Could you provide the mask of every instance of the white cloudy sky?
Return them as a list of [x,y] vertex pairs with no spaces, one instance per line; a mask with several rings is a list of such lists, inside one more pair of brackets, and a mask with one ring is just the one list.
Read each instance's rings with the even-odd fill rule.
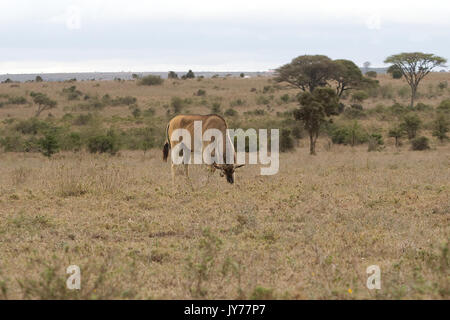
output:
[[159,71],[192,69],[199,71],[257,71],[275,68],[301,54],[324,54],[332,58],[348,58],[360,65],[365,61],[370,61],[373,66],[383,66],[383,60],[388,55],[405,51],[421,51],[430,52],[450,59],[450,2],[443,0],[414,1],[382,0],[370,1],[342,0],[338,1],[318,0],[314,1],[264,0],[164,0],[126,0],[54,0],[0,0],[0,73],[69,72],[108,71]]

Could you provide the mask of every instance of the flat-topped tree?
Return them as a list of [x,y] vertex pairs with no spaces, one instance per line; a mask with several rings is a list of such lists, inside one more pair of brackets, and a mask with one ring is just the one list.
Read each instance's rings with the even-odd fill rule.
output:
[[403,53],[392,55],[385,59],[385,62],[393,65],[400,70],[403,76],[411,88],[411,108],[414,108],[414,102],[419,84],[422,79],[436,67],[443,66],[447,61],[446,59],[435,55],[419,52],[414,52],[410,53]]
[[336,64],[329,58],[323,55],[304,55],[293,59],[290,63],[284,65],[276,69],[276,74],[275,81],[280,82],[286,82],[295,88],[299,88],[304,91],[313,92],[315,88],[325,86],[327,85],[327,81],[331,80],[337,68]]
[[56,107],[57,103],[57,102],[49,98],[46,94],[37,92],[31,92],[30,95],[33,99],[33,102],[38,105],[38,108],[36,112],[35,117],[39,117],[39,116],[43,111],[51,109]]
[[342,59],[338,59],[333,61],[336,65],[335,72],[332,76],[333,80],[335,80],[337,84],[336,88],[336,92],[339,98],[341,97],[344,91],[361,87],[363,83],[364,78],[360,69],[356,64],[349,60]]

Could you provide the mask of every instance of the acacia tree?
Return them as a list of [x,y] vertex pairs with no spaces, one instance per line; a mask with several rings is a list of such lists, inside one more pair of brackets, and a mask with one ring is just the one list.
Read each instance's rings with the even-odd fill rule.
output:
[[400,79],[402,77],[402,73],[400,68],[395,65],[391,65],[387,70],[386,72],[391,75],[393,79]]
[[336,65],[335,72],[332,77],[337,83],[336,89],[336,93],[340,99],[344,91],[357,88],[361,86],[364,80],[364,78],[360,69],[356,64],[349,60],[342,59],[334,60],[334,62]]
[[56,101],[50,99],[46,94],[37,92],[31,92],[30,95],[33,99],[33,102],[38,105],[38,108],[36,112],[35,117],[39,117],[39,116],[43,111],[51,109],[56,107],[57,103]]
[[410,107],[414,108],[414,101],[416,97],[418,87],[421,80],[436,67],[440,66],[444,66],[447,60],[446,59],[435,55],[419,52],[413,52],[411,53],[403,53],[392,55],[385,59],[384,63],[389,63],[396,66],[401,72],[411,89],[411,100]]
[[178,77],[177,73],[176,73],[173,71],[169,71],[168,76],[169,79],[178,79]]
[[398,147],[400,146],[400,138],[403,136],[404,132],[404,128],[398,124],[390,129],[388,133],[389,137],[391,137],[395,138],[395,146]]
[[315,148],[316,142],[319,135],[320,128],[329,116],[338,114],[338,110],[339,106],[338,102],[338,98],[335,92],[332,88],[317,88],[312,92],[304,92],[299,95],[298,98],[300,105],[299,109],[294,110],[294,117],[295,119],[303,122],[304,127],[309,134],[310,142],[310,155],[316,155]]
[[306,91],[313,92],[315,88],[327,85],[327,81],[331,80],[337,69],[336,65],[329,57],[322,55],[303,55],[293,59],[290,63],[289,63],[282,66],[276,70],[276,74],[275,81],[280,82],[285,82],[294,87]]

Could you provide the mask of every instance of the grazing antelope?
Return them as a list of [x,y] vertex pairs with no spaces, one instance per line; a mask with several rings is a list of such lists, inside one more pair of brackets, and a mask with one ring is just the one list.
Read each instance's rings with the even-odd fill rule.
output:
[[[236,156],[233,145],[227,131],[227,126],[226,122],[221,116],[213,114],[208,115],[178,115],[171,119],[168,124],[166,130],[166,142],[163,148],[163,160],[166,161],[169,155],[169,150],[175,151],[174,148],[184,140],[174,141],[172,135],[176,129],[186,129],[190,136],[191,141],[187,143],[188,147],[187,152],[191,153],[195,150],[195,146],[198,145],[201,149],[202,152],[211,141],[203,141],[203,135],[207,130],[214,129],[220,131],[223,141],[219,145],[223,146],[222,153],[223,157],[223,161],[217,161],[210,164],[211,174],[217,169],[220,170],[220,175],[225,177],[230,184],[234,184],[234,170],[244,165],[236,165]],[[173,157],[171,157],[172,184],[175,185],[175,165],[173,161]],[[195,127],[199,122],[197,121],[201,121],[201,137],[197,137],[195,134]],[[184,172],[190,183],[188,164],[184,163]],[[232,161],[226,161],[227,149],[231,154]]]

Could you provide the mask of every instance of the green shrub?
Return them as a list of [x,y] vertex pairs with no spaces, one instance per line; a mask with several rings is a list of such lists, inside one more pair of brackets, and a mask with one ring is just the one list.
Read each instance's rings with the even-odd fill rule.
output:
[[446,81],[440,81],[437,86],[438,86],[438,89],[442,91],[442,90],[447,89],[448,85],[448,82]]
[[191,70],[189,70],[186,74],[182,76],[182,79],[191,79],[195,78],[195,75],[193,71]]
[[264,95],[266,93],[273,93],[275,90],[272,86],[268,85],[269,86],[265,86],[263,87],[263,91]]
[[221,104],[217,102],[214,102],[211,107],[211,113],[217,114],[221,114]]
[[73,122],[73,125],[80,126],[86,125],[90,123],[93,119],[93,115],[90,113],[86,114],[81,114],[76,117]]
[[450,112],[450,99],[446,99],[442,101],[437,108],[438,111],[449,112]]
[[265,104],[269,104],[270,102],[269,98],[265,96],[261,95],[259,95],[256,99],[256,104],[261,105]]
[[383,85],[379,87],[379,90],[381,94],[383,99],[392,99],[393,97],[394,90],[391,84],[386,84],[388,85]]
[[138,85],[149,85],[147,86],[155,85],[159,85],[163,84],[164,80],[159,76],[152,75],[148,75],[142,78],[138,81]]
[[372,78],[376,78],[377,76],[377,72],[375,71],[369,71],[365,73],[365,75]]
[[178,79],[178,77],[177,73],[176,73],[173,71],[169,71],[168,75],[168,79]]
[[352,95],[352,101],[362,102],[362,101],[366,100],[369,96],[366,91],[361,90],[354,92]]
[[262,116],[260,115],[265,115],[265,111],[262,109],[254,109],[256,110],[248,111],[244,112],[244,115],[257,115]]
[[422,122],[418,116],[414,114],[409,114],[405,116],[404,115],[403,122],[400,124],[402,128],[407,134],[410,140],[416,137],[416,135],[420,128]]
[[88,111],[95,111],[102,110],[105,106],[106,104],[102,101],[97,98],[94,98],[89,100],[85,103],[81,103],[73,108],[73,110]]
[[389,129],[388,136],[391,137],[395,138],[395,145],[396,147],[400,146],[400,139],[403,135],[404,133],[404,129],[399,125],[397,125]]
[[273,300],[275,299],[274,290],[272,289],[268,289],[263,287],[257,286],[253,291],[250,296],[250,300]]
[[401,98],[405,98],[409,96],[410,92],[411,89],[407,86],[403,86],[397,90],[398,96]]
[[408,108],[398,103],[395,103],[390,107],[388,109],[392,114],[397,115],[402,115],[408,112]]
[[231,101],[230,104],[231,107],[242,106],[246,104],[246,101],[242,99],[238,98],[238,99]]
[[372,133],[367,136],[368,144],[368,150],[369,152],[374,151],[378,151],[380,150],[380,146],[384,145],[384,143],[382,135],[379,133]]
[[117,97],[114,99],[110,99],[109,96],[108,95],[105,99],[106,94],[102,99],[104,102],[108,101],[108,97],[109,98],[109,102],[108,104],[112,106],[117,106],[124,105],[129,106],[137,103],[137,99],[138,98],[130,96],[121,97]]
[[145,154],[145,152],[149,149],[157,145],[156,139],[157,135],[153,127],[147,127],[143,128],[131,128],[125,131],[120,132],[119,136],[120,142],[121,147],[125,149],[134,150],[143,150]]
[[178,97],[172,97],[171,102],[171,107],[174,114],[179,114],[185,106],[185,104],[184,100]]
[[193,95],[200,96],[204,96],[206,95],[206,91],[202,89],[198,89],[198,91]]
[[426,137],[423,136],[415,138],[411,141],[412,150],[419,150],[417,151],[429,149],[429,139]]
[[238,114],[237,111],[232,108],[230,108],[228,109],[224,112],[225,117],[226,116],[233,117],[237,115]]
[[433,123],[433,130],[432,135],[438,138],[441,142],[449,138],[446,135],[449,130],[449,125],[448,116],[442,113],[439,113]]
[[393,79],[400,79],[402,76],[402,72],[400,70],[396,70],[392,72],[392,75]]
[[17,96],[19,97],[9,97],[6,103],[7,104],[19,105],[28,103],[28,102],[26,98],[21,96]]
[[110,132],[107,133],[109,134],[103,135],[97,135],[89,138],[88,141],[88,148],[89,152],[94,153],[109,153],[112,155],[116,154],[119,149],[118,142],[116,136]]
[[280,98],[280,99],[282,102],[283,103],[288,103],[290,101],[290,97],[289,94],[285,93],[287,94],[283,94]]
[[38,92],[31,92],[30,95],[32,97],[33,101],[37,106],[38,104],[38,108],[35,115],[37,117],[44,111],[54,108],[58,105],[56,101],[49,98],[46,94]]
[[66,96],[68,100],[77,100],[83,95],[82,92],[76,89],[76,86],[70,86],[72,87],[62,89],[62,93]]
[[9,135],[2,137],[0,137],[0,144],[5,152],[21,152],[25,151],[24,148],[24,140],[22,136],[16,133],[16,134]]
[[345,108],[344,112],[343,114],[345,118],[350,119],[359,119],[364,118],[366,117],[366,113],[361,109],[357,108],[350,107],[352,108]]
[[415,105],[414,110],[419,111],[429,111],[433,110],[433,107],[429,105],[425,104],[421,102],[420,102]]
[[297,125],[292,128],[292,134],[295,139],[301,139],[303,136],[303,131],[301,126],[300,126]]
[[136,107],[135,107],[133,108],[132,109],[132,114],[134,118],[138,118],[140,117],[142,113],[140,108]]
[[14,129],[19,132],[23,134],[30,134],[35,135],[49,128],[49,124],[46,122],[33,117],[26,120],[22,120],[15,125]]
[[331,139],[334,144],[355,145],[364,143],[368,141],[368,136],[365,131],[361,128],[356,121],[350,126],[339,126],[334,124],[330,125],[328,129],[328,133]]
[[76,151],[76,152],[81,150],[83,144],[82,142],[81,135],[77,132],[71,132],[66,135],[65,135],[61,138],[60,147],[62,150],[67,151]]
[[401,68],[396,65],[392,65],[387,69],[387,73],[391,75],[393,79],[399,79],[402,77],[402,73]]
[[145,111],[144,109],[143,116],[148,117],[155,115],[155,110],[151,107],[147,108]]
[[56,135],[54,132],[47,132],[43,138],[39,139],[38,143],[40,147],[40,152],[45,156],[50,158],[53,154],[57,153],[59,149],[59,146]]
[[288,129],[281,129],[281,132],[279,144],[279,148],[280,152],[286,152],[291,150],[294,149],[294,141],[291,135],[291,131]]

